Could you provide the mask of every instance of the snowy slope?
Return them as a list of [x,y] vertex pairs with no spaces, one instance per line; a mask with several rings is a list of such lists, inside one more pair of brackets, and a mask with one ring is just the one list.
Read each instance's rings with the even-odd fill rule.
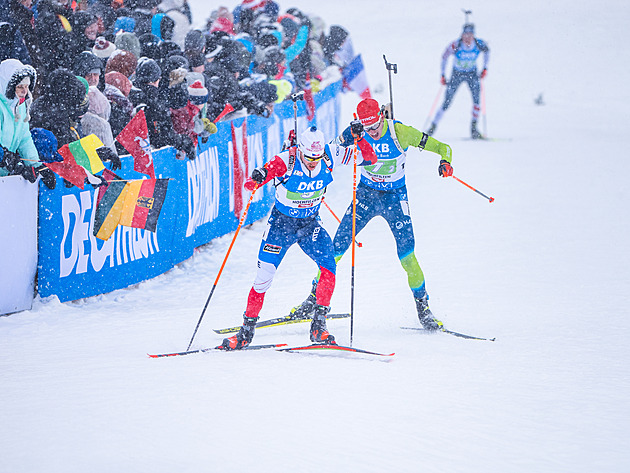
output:
[[[410,150],[407,171],[418,258],[426,276],[432,309],[450,329],[498,338],[492,343],[399,330],[416,323],[413,302],[388,229],[383,221],[374,221],[358,236],[365,246],[356,252],[354,346],[397,353],[392,361],[266,352],[216,353],[161,360],[148,359],[145,353],[185,350],[231,239],[218,239],[171,272],[129,289],[73,303],[37,300],[33,310],[0,319],[0,472],[39,472],[310,471],[359,472],[623,472],[629,470],[628,436],[630,384],[627,367],[630,266],[627,178],[630,166],[623,153],[628,145],[628,51],[624,48],[630,5],[612,0],[603,6],[573,1],[490,2],[470,1],[478,36],[489,42],[492,53],[486,87],[488,133],[501,142],[467,142],[471,101],[466,89],[461,88],[435,137],[452,145],[455,174],[497,200],[492,204],[455,181],[437,177],[437,155]],[[400,68],[393,81],[396,117],[421,129],[439,88],[439,60],[444,47],[458,36],[463,19],[460,2],[349,2],[296,0],[283,7],[297,6],[347,27],[364,59],[377,100],[389,97],[382,53]],[[222,339],[210,329],[239,323],[254,272],[263,221],[241,231],[196,339],[195,346],[218,344]],[[261,314],[265,318],[283,314],[307,295],[315,266],[295,247],[280,267]],[[307,343],[307,324],[257,331],[255,342]],[[340,172],[326,201],[341,215],[351,199],[351,171]],[[348,311],[350,298],[350,257],[340,262],[333,311]],[[341,343],[349,343],[348,321],[330,321],[329,328]],[[207,17],[205,1],[195,0],[193,11],[199,24]],[[344,96],[344,116],[349,120],[358,98]],[[335,221],[323,210],[328,229],[334,233]],[[545,106],[533,102],[543,92]]]

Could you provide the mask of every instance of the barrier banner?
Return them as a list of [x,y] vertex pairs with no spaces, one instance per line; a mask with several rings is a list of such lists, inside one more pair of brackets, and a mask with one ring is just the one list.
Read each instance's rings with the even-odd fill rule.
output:
[[37,187],[18,176],[0,177],[0,220],[2,224],[0,234],[0,315],[30,309],[32,304],[34,292],[34,283],[37,264]]
[[[204,143],[199,142],[196,160],[178,160],[174,149],[169,146],[152,152],[156,177],[170,179],[155,233],[142,229],[118,226],[109,240],[103,241],[93,235],[95,209],[98,192],[89,184],[82,190],[75,187],[67,188],[59,177],[55,190],[49,190],[40,183],[38,290],[41,297],[56,295],[62,302],[96,295],[127,287],[163,273],[191,256],[195,248],[236,230],[243,204],[251,195],[243,187],[244,181],[254,168],[261,166],[280,150],[284,139],[295,124],[291,100],[275,105],[273,114],[268,118],[249,116],[217,124],[219,130]],[[338,134],[341,84],[337,81],[315,95],[316,113],[311,123],[306,120],[306,107],[303,101],[298,102],[298,131],[315,123],[329,140]],[[245,225],[266,217],[273,203],[274,187],[269,185],[257,191],[246,220]],[[121,158],[122,168],[115,173],[122,179],[142,179],[147,177],[135,171],[132,157],[125,156]]]

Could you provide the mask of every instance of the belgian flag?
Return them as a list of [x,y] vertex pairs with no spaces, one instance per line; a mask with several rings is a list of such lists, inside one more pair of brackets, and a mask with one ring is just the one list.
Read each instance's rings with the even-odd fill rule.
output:
[[94,235],[99,239],[108,240],[118,225],[140,228],[155,232],[159,215],[165,198],[169,179],[146,179],[130,181],[115,180],[109,184],[106,190],[98,202],[94,222]]

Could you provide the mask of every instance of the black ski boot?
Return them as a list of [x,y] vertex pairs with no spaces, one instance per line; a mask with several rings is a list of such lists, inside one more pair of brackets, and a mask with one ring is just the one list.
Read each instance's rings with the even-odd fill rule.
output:
[[316,304],[316,296],[317,282],[313,282],[311,293],[309,295],[301,304],[292,308],[290,312],[290,316],[295,319],[312,318],[312,312]]
[[471,138],[475,140],[478,139],[485,139],[485,137],[478,131],[477,126],[477,122],[478,121],[474,120],[471,123]]
[[431,125],[429,129],[426,132],[427,135],[432,136],[435,132],[436,128],[436,124],[435,123],[431,123]]
[[226,350],[237,350],[245,347],[249,345],[253,338],[258,317],[249,317],[243,316],[244,322],[238,333],[231,337],[224,339],[221,347]]
[[428,299],[426,295],[422,298],[415,298],[416,305],[420,322],[425,330],[434,331],[443,328],[443,323],[434,317],[428,305]]
[[313,343],[332,345],[336,345],[334,337],[328,331],[326,325],[326,317],[331,308],[328,306],[316,305],[314,306],[313,317],[313,321],[311,322],[310,339]]

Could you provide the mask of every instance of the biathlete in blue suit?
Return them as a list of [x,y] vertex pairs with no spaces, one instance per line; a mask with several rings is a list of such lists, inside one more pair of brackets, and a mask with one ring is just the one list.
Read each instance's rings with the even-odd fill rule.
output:
[[[425,329],[436,330],[442,327],[442,322],[435,318],[429,308],[424,275],[415,256],[415,240],[409,206],[405,177],[406,151],[411,145],[440,155],[439,176],[446,177],[452,175],[450,146],[441,142],[414,128],[397,121],[385,119],[376,100],[365,99],[357,105],[357,114],[361,123],[353,122],[352,133],[356,135],[365,130],[365,140],[370,144],[377,156],[377,163],[361,167],[361,178],[357,187],[356,228],[357,235],[374,217],[380,216],[386,220],[395,239],[398,257],[403,268],[407,274],[408,283],[415,301],[419,319]],[[352,237],[352,204],[350,204],[338,228],[333,241],[335,260],[338,261],[350,246]],[[312,312],[315,291],[319,291],[320,278],[318,282],[316,277],[310,296],[300,305],[293,308],[292,313],[297,317],[301,317]],[[346,144],[352,139],[351,129],[347,128],[342,135]]]
[[[254,169],[244,186],[249,190],[272,181],[276,188],[275,202],[264,233],[258,255],[258,271],[253,286],[250,291],[244,316],[244,323],[237,335],[224,339],[223,346],[227,350],[240,349],[250,344],[254,335],[255,328],[266,292],[270,287],[277,269],[289,248],[296,243],[318,266],[321,276],[314,299],[310,338],[313,343],[335,344],[334,338],[327,330],[326,317],[330,309],[330,302],[335,286],[336,265],[332,240],[320,221],[319,209],[328,185],[332,184],[334,168],[341,164],[346,165],[353,161],[354,141],[341,145],[336,142],[326,143],[322,132],[314,126],[300,135],[298,146],[293,146],[277,155],[261,168]],[[358,165],[376,164],[376,155],[364,138],[358,142]]]
[[[484,138],[477,128],[477,123],[480,111],[480,80],[486,77],[489,58],[489,48],[486,42],[474,37],[474,25],[467,22],[464,26],[461,38],[448,45],[443,54],[441,65],[441,83],[447,87],[443,104],[437,111],[432,123],[427,133],[433,135],[444,113],[448,109],[455,94],[461,83],[466,82],[471,91],[473,102],[471,128],[471,138],[476,139]],[[446,64],[450,55],[454,56],[452,73],[450,81],[446,82],[445,73]],[[483,52],[484,54],[482,71],[478,75],[477,66],[477,58]]]

